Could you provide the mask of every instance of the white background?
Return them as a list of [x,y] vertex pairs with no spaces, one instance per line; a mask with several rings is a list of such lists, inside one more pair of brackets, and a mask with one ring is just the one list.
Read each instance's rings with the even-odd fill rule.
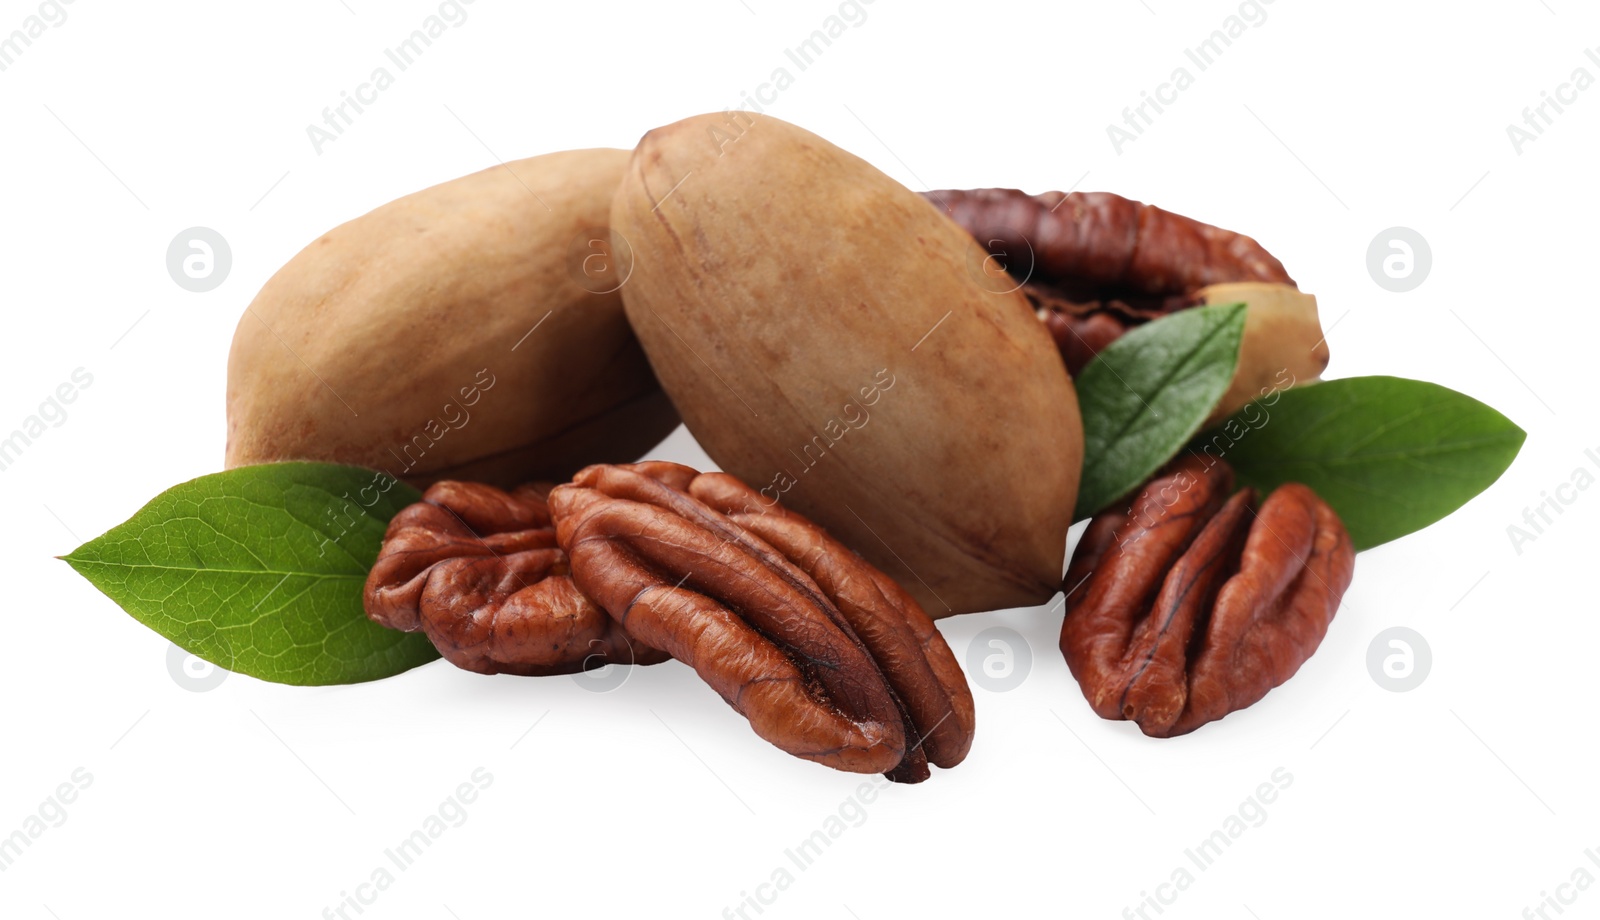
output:
[[[1593,736],[1598,490],[1588,490],[1519,554],[1506,530],[1600,450],[1594,402],[1596,160],[1600,90],[1587,90],[1519,155],[1505,128],[1567,79],[1600,40],[1600,14],[1575,0],[1476,3],[1280,0],[1205,73],[1183,58],[1239,7],[1225,0],[958,4],[879,0],[804,73],[784,56],[839,8],[834,0],[555,4],[481,0],[320,156],[304,131],[438,6],[426,0],[301,0],[255,5],[79,1],[0,76],[1,430],[10,431],[79,366],[95,378],[67,417],[0,475],[5,638],[0,690],[7,750],[0,762],[0,835],[9,834],[80,766],[94,777],[67,814],[0,875],[0,914],[66,920],[129,915],[139,905],[168,916],[317,917],[337,905],[478,766],[494,781],[447,833],[362,916],[478,920],[501,916],[725,916],[783,865],[796,877],[760,917],[1125,916],[1280,767],[1294,781],[1163,917],[1522,916],[1600,849]],[[1500,482],[1443,523],[1359,557],[1354,584],[1322,648],[1295,679],[1255,707],[1178,741],[1156,741],[1092,715],[1055,649],[1060,613],[1039,609],[966,616],[941,625],[963,662],[978,631],[1004,625],[1027,639],[1032,670],[1015,691],[976,690],[980,732],[968,762],[920,786],[890,788],[807,870],[783,854],[820,827],[863,780],[792,759],[765,744],[682,665],[642,669],[615,693],[592,693],[571,679],[482,678],[441,663],[362,686],[299,690],[232,675],[212,692],[192,693],[168,674],[168,642],[137,624],[54,557],[123,520],[161,489],[221,467],[225,352],[243,307],[274,269],[322,231],[397,196],[508,159],[585,145],[629,146],[648,127],[736,104],[783,65],[796,80],[768,111],[826,136],[911,186],[1109,189],[1258,236],[1321,301],[1337,377],[1383,372],[1437,381],[1491,403],[1529,431],[1525,451]],[[209,294],[180,290],[164,267],[168,241],[195,224],[216,229],[232,243],[232,275]],[[1433,648],[1432,674],[1409,694],[1380,689],[1365,665],[1372,637],[1396,624],[1417,629]],[[1383,291],[1364,266],[1369,241],[1396,224],[1432,243],[1432,275],[1410,294]],[[1196,82],[1119,156],[1105,128],[1183,64]],[[1566,889],[1575,917],[1600,913],[1600,889]],[[4,0],[0,34],[20,25],[38,3]],[[705,462],[681,431],[656,456]]]

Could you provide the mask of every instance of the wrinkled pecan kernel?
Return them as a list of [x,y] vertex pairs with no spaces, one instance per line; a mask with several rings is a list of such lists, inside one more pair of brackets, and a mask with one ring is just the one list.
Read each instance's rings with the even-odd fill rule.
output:
[[881,772],[899,782],[918,782],[928,777],[928,763],[950,768],[966,757],[973,735],[973,700],[959,665],[930,619],[898,585],[802,516],[770,503],[734,477],[661,462],[589,467],[549,494],[559,543],[570,555],[574,582],[632,634],[689,665],[769,742],[796,756],[852,772]]
[[1096,515],[1079,542],[1064,582],[1070,594],[1060,644],[1070,669],[1095,712],[1104,718],[1134,720],[1145,734],[1157,737],[1179,736],[1260,700],[1270,689],[1288,680],[1319,646],[1353,573],[1354,548],[1344,527],[1332,509],[1303,484],[1281,485],[1256,509],[1253,489],[1232,494],[1233,472],[1224,464],[1186,455],[1151,480],[1125,509]]
[[463,669],[490,674],[544,675],[574,673],[612,663],[652,664],[665,660],[667,655],[634,641],[572,584],[566,554],[558,547],[546,503],[547,485],[525,485],[510,493],[483,484],[443,481],[429,488],[421,501],[405,508],[391,520],[378,558],[368,577],[363,601],[370,620],[401,631],[423,631],[445,658]]
[[936,190],[923,194],[971,234],[1014,276],[1048,327],[1073,376],[1100,350],[1133,326],[1196,304],[1196,292],[1211,284],[1250,281],[1295,284],[1280,262],[1251,238],[1110,193],[1045,193],[1034,197],[1014,189]]

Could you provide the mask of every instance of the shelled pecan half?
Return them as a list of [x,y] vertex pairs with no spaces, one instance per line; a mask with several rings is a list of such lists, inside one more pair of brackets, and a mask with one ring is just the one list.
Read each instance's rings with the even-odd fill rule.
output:
[[558,546],[546,503],[547,484],[525,485],[510,493],[483,484],[443,481],[427,489],[422,501],[406,507],[391,520],[381,550],[365,585],[364,604],[370,620],[401,631],[423,631],[446,659],[464,669],[489,674],[545,675],[574,673],[612,663],[651,664],[666,660],[666,654],[637,642],[572,584],[566,555]]
[[1319,646],[1353,574],[1354,548],[1336,513],[1303,484],[1283,484],[1256,508],[1254,491],[1246,488],[1231,496],[1234,474],[1224,463],[1185,455],[1151,480],[1126,508],[1096,515],[1080,540],[1063,583],[1070,593],[1060,643],[1068,665],[1095,712],[1104,718],[1134,720],[1145,734],[1157,737],[1179,736],[1253,703],[1290,678]]
[[588,467],[549,495],[559,543],[571,557],[573,580],[631,634],[693,667],[765,739],[796,756],[850,772],[880,772],[899,782],[919,782],[929,776],[928,763],[950,768],[964,759],[972,741],[973,701],[960,666],[930,619],[894,582],[803,517],[771,503],[732,476],[661,462]]
[[1033,196],[1015,189],[935,190],[923,194],[977,239],[1013,275],[1049,329],[1071,373],[1076,375],[1098,352],[1135,325],[1199,303],[1201,288],[1228,282],[1263,282],[1295,286],[1282,264],[1252,238],[1110,193],[1051,192]]

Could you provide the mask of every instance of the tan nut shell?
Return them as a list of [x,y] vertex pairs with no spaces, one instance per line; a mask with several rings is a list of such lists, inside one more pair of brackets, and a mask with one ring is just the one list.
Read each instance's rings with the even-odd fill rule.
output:
[[1247,311],[1238,364],[1233,381],[1206,424],[1214,424],[1274,388],[1317,380],[1329,362],[1329,350],[1319,319],[1316,297],[1289,285],[1259,282],[1213,284],[1198,291],[1197,298],[1203,304],[1246,303]]
[[[381,469],[421,486],[446,477],[511,485],[529,479],[561,479],[589,463],[631,461],[671,431],[677,420],[626,323],[619,293],[590,294],[579,273],[587,237],[605,239],[609,201],[630,154],[619,149],[567,151],[499,165],[399,199],[330,231],[300,252],[269,280],[240,320],[229,357],[227,467],[296,458],[337,461]],[[600,290],[615,286],[599,276],[586,284]]]
[[980,285],[984,255],[970,236],[937,209],[863,160],[792,124],[743,112],[694,117],[650,132],[641,140],[614,201],[611,223],[635,251],[635,273],[623,290],[627,312],[658,376],[698,441],[721,467],[815,521],[897,580],[933,616],[1041,603],[1058,588],[1083,454],[1076,393],[1049,336],[1021,292],[990,293]]

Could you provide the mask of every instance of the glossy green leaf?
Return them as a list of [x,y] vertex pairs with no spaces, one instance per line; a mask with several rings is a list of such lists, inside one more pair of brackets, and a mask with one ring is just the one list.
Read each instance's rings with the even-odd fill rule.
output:
[[1437,384],[1388,376],[1369,376],[1302,385],[1258,400],[1198,438],[1191,447],[1229,462],[1241,482],[1265,493],[1285,482],[1301,482],[1315,491],[1339,513],[1358,549],[1369,548],[1414,532],[1448,515],[1497,480],[1519,452],[1526,433],[1498,411],[1470,397]]
[[1247,311],[1244,303],[1186,309],[1130,330],[1098,354],[1075,379],[1084,430],[1084,461],[1075,518],[1086,518],[1132,491],[1178,452],[1196,433],[1227,390],[1235,371]]
[[359,682],[391,676],[439,657],[425,636],[384,629],[365,618],[362,603],[363,586],[391,516],[420,497],[416,490],[382,473],[360,468],[319,463],[283,463],[241,468],[192,480],[160,494],[127,521],[64,557],[70,565],[136,619],[193,654],[227,669],[276,682],[305,685]]

